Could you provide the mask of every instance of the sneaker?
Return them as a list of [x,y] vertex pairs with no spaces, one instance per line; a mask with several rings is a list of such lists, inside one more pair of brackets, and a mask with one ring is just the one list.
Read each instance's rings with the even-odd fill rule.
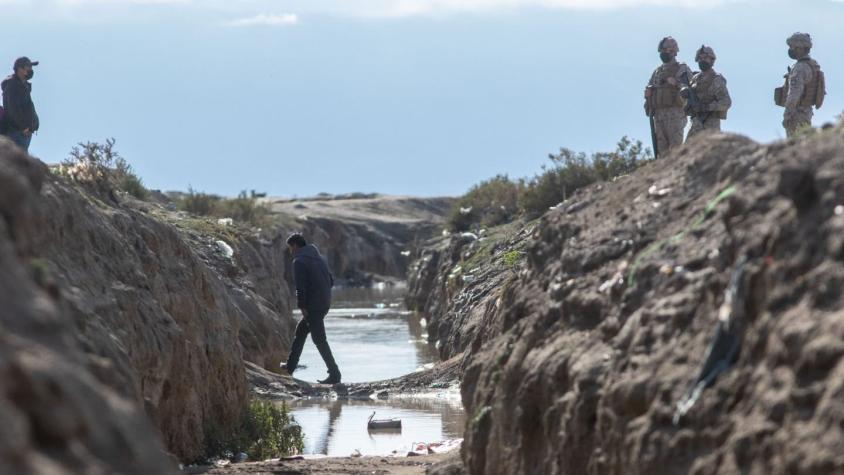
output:
[[330,385],[339,384],[341,381],[341,376],[338,372],[337,374],[329,375],[329,377],[323,380],[322,380],[317,381],[321,384]]
[[282,374],[292,375],[293,374],[293,370],[288,369],[288,367],[286,363],[282,363],[281,362],[280,367]]

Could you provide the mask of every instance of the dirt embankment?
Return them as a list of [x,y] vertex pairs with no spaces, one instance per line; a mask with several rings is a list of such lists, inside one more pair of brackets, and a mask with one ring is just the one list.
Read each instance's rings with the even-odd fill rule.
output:
[[113,380],[130,375],[120,375],[116,365],[85,351],[83,343],[76,336],[78,332],[75,312],[61,294],[39,257],[46,217],[40,190],[50,190],[44,165],[30,159],[15,149],[4,139],[0,139],[0,438],[0,474],[44,473],[125,473],[129,474],[174,473],[175,464],[164,453],[155,430],[137,403],[137,395],[118,386],[103,383],[104,376]]
[[[717,135],[692,142],[675,154],[614,182],[587,188],[544,217],[533,233],[527,248],[527,261],[510,284],[499,287],[497,299],[461,307],[453,297],[444,316],[468,328],[494,327],[501,334],[469,348],[462,383],[463,401],[470,415],[463,455],[469,473],[715,474],[732,473],[782,473],[827,474],[844,472],[844,326],[842,292],[844,281],[844,130],[837,128],[798,140],[763,146],[738,136]],[[448,276],[436,272],[435,283]]]
[[264,202],[269,205],[285,230],[302,232],[320,248],[336,276],[347,285],[367,285],[375,281],[405,280],[411,254],[421,243],[440,232],[454,200],[450,198],[420,198],[393,196],[375,196],[362,198],[340,199],[314,199],[295,201],[267,198]]
[[[91,408],[98,400],[111,399],[128,413],[142,407],[159,431],[168,450],[181,460],[192,460],[203,455],[206,435],[233,427],[243,417],[249,394],[243,359],[274,368],[288,349],[293,327],[290,292],[285,284],[284,242],[265,241],[244,231],[174,214],[155,204],[97,195],[50,173],[41,162],[22,156],[3,140],[0,150],[4,171],[0,208],[9,230],[3,245],[17,248],[18,266],[27,269],[52,296],[50,318],[60,319],[64,348],[55,348],[57,359],[66,356],[78,366],[61,369],[66,378],[97,378],[89,394]],[[29,432],[34,447],[49,452],[53,446],[71,444],[83,426],[132,450],[154,444],[155,438],[140,428],[108,434],[109,415],[99,418],[97,410],[74,411],[72,405],[82,394],[47,385],[39,390],[32,381],[18,384],[19,396],[9,396],[14,403],[34,390],[57,407],[48,424],[67,432],[45,433],[31,420]],[[28,308],[46,301],[32,299],[32,292],[4,292],[4,321],[10,308]],[[16,380],[38,380],[38,371],[24,367]],[[89,463],[94,467],[104,455],[97,452]],[[33,312],[32,328],[38,328],[40,317]],[[35,186],[21,181],[27,175]],[[146,454],[151,460],[168,458]],[[52,368],[38,369],[52,375]]]

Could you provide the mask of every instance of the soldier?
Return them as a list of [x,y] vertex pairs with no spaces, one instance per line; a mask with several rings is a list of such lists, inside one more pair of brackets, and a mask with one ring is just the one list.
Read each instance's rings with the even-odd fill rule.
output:
[[789,47],[788,56],[797,61],[786,75],[785,85],[775,91],[775,101],[777,105],[785,107],[783,125],[787,133],[790,138],[796,131],[804,127],[811,127],[811,121],[813,114],[813,106],[821,108],[825,94],[825,79],[818,63],[808,55],[813,44],[809,34],[798,32],[789,37],[786,42]]
[[679,50],[676,40],[669,36],[662,39],[657,47],[662,63],[653,73],[645,91],[645,111],[652,121],[652,132],[654,143],[654,152],[657,157],[663,156],[676,147],[683,144],[683,133],[687,123],[686,115],[683,110],[683,101],[679,94],[683,76],[691,78],[691,70],[686,64],[677,62],[676,57]]
[[711,47],[703,45],[696,53],[695,59],[701,71],[695,74],[689,86],[683,90],[683,94],[686,99],[686,113],[691,116],[691,125],[687,139],[705,130],[721,131],[720,123],[722,119],[726,119],[727,112],[731,105],[731,100],[727,87],[726,79],[713,69],[716,58],[714,51]]

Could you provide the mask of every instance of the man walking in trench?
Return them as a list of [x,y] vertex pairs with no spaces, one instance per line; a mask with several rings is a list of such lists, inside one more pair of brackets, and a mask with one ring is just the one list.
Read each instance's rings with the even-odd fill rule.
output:
[[314,245],[308,244],[301,234],[296,233],[289,236],[286,242],[293,256],[293,271],[296,290],[297,305],[304,316],[297,326],[291,350],[286,363],[281,364],[282,369],[292,374],[298,366],[298,361],[309,333],[327,367],[329,375],[325,380],[318,381],[322,384],[337,384],[341,382],[341,374],[332,354],[325,332],[324,319],[329,310],[331,302],[331,291],[334,281],[325,260]]

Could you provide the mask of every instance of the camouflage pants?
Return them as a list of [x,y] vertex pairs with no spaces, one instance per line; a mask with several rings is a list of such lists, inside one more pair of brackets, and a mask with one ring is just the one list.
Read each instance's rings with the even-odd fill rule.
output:
[[718,132],[721,130],[721,120],[717,115],[712,115],[703,121],[698,117],[693,117],[691,121],[691,126],[687,136],[687,140],[697,134],[705,131]]
[[657,144],[660,156],[665,156],[673,149],[683,144],[683,133],[687,123],[686,116],[682,108],[676,107],[656,110],[654,114],[654,126]]
[[786,109],[784,116],[783,125],[787,133],[787,137],[791,137],[797,131],[803,127],[807,126],[811,126],[811,122],[813,115],[813,111],[811,107],[807,108],[799,107],[792,110]]

